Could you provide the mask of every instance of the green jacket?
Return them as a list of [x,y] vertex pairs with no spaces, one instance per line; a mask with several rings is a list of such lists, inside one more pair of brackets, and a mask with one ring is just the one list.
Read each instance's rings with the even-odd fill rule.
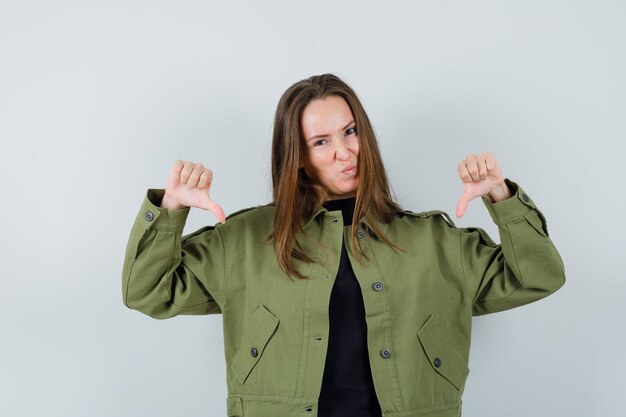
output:
[[321,249],[307,238],[298,237],[301,246],[317,260],[315,264],[297,263],[297,267],[308,276],[308,280],[290,279],[279,267],[272,243],[261,243],[272,230],[275,207],[271,204],[243,210],[228,217],[225,223],[206,227],[183,237],[182,232],[189,209],[171,211],[158,207],[164,190],[149,190],[132,229],[123,267],[123,303],[159,320],[179,315],[222,313],[228,389],[227,416],[253,417],[316,416],[329,333],[329,300],[340,259],[342,239],[346,239],[349,258],[362,290],[366,313],[368,350],[375,390],[385,417],[456,417],[461,415],[461,399],[468,371],[472,316],[510,309],[546,297],[564,285],[563,263],[548,235],[545,220],[532,201],[516,183],[506,181],[515,194],[512,198],[492,204],[482,199],[499,230],[501,245],[495,244],[481,228],[457,228],[444,212],[400,212],[390,224],[379,224],[384,235],[408,253],[397,252],[381,241],[366,221],[355,221],[359,238],[371,261],[360,264],[350,246],[350,226],[343,225],[341,212],[321,208],[303,227],[310,234],[321,241],[328,250]]

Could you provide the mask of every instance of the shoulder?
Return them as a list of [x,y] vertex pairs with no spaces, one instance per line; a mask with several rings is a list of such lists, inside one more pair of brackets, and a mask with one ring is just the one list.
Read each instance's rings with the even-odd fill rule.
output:
[[389,225],[382,232],[395,241],[402,242],[406,240],[412,242],[416,239],[423,243],[425,239],[429,241],[448,241],[452,242],[456,240],[458,236],[458,229],[450,217],[445,211],[439,210],[434,210],[415,212],[407,209],[397,213]]
[[424,212],[414,213],[406,210],[402,213],[414,219],[419,219],[423,221],[429,221],[433,223],[431,229],[436,232],[439,237],[449,232],[454,232],[451,236],[458,236],[458,232],[462,238],[479,241],[490,246],[495,246],[496,244],[486,231],[480,227],[459,227],[455,225],[451,218],[446,212],[439,210],[435,210]]
[[440,223],[452,228],[456,228],[455,224],[447,212],[440,210],[434,210],[418,212],[414,212],[409,210],[404,210],[396,215],[396,218],[405,219],[404,222],[431,222]]
[[217,223],[213,225],[207,225],[182,237],[184,241],[191,242],[198,239],[202,240],[220,238],[225,239],[226,236],[239,238],[244,237],[246,238],[258,236],[264,236],[271,232],[273,225],[274,209],[272,204],[263,205],[248,207],[234,212],[228,215],[224,223]]
[[275,207],[272,202],[271,204],[260,205],[244,208],[232,213],[227,216],[224,224],[220,224],[219,227],[224,231],[229,232],[245,230],[248,232],[256,231],[262,233],[270,233],[273,226]]
[[273,203],[269,203],[271,204],[253,206],[241,209],[230,214],[226,216],[226,221],[234,219],[235,217],[252,218],[260,216],[265,215],[271,212],[273,215],[274,207]]
[[392,222],[393,226],[387,230],[393,230],[395,236],[432,236],[433,239],[442,242],[455,242],[454,246],[459,242],[478,242],[490,246],[495,246],[497,245],[484,229],[477,227],[462,227],[456,226],[447,212],[440,210],[434,210],[419,212],[413,212],[406,209],[401,212],[397,213],[395,218]]

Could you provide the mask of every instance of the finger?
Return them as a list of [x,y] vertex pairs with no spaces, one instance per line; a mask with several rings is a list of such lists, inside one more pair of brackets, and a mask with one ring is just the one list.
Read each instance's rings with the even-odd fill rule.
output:
[[488,173],[488,175],[491,175],[497,172],[498,164],[497,160],[494,154],[492,153],[487,153],[486,160],[485,160]]
[[183,161],[179,159],[175,161],[172,167],[172,172],[175,173],[180,173],[184,165],[184,161]]
[[210,186],[211,182],[212,182],[213,174],[211,170],[207,168],[205,168],[202,173],[198,182],[198,183],[197,187],[203,189],[201,188],[206,188]]
[[190,161],[184,161],[184,165],[181,171],[180,179],[180,183],[183,184],[187,184],[187,182],[192,171],[194,167],[194,164]]
[[486,154],[480,154],[477,159],[478,174],[481,181],[487,178]]
[[183,160],[176,160],[173,164],[170,170],[170,173],[168,177],[166,188],[171,189],[175,188],[179,184],[180,174],[183,167]]
[[199,164],[195,164],[190,174],[187,184],[190,188],[195,188],[198,184],[200,177],[202,173],[205,168],[204,167],[201,163],[197,163]]
[[472,179],[467,168],[466,161],[464,160],[459,162],[457,167],[459,176],[464,183],[468,183],[472,182]]
[[469,155],[466,159],[466,165],[469,173],[471,177],[472,181],[476,182],[480,180],[480,178],[478,172],[478,164],[476,159],[473,155]]

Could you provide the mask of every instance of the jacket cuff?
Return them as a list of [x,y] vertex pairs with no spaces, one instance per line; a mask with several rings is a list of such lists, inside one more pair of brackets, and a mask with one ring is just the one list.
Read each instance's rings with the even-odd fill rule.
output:
[[159,230],[176,231],[183,231],[190,208],[186,208],[178,210],[171,210],[160,207],[165,191],[164,189],[148,189],[141,206],[138,219],[146,229],[151,228]]
[[516,220],[523,217],[532,209],[536,210],[536,206],[533,201],[518,184],[506,178],[504,181],[513,195],[511,198],[494,203],[491,203],[483,197],[481,198],[493,220],[498,225],[502,225]]

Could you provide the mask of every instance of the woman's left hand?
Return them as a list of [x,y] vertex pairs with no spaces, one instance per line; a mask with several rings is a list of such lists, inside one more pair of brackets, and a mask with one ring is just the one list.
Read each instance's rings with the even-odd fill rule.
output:
[[475,155],[469,154],[465,160],[459,162],[458,167],[458,172],[463,184],[464,192],[457,204],[456,211],[457,218],[462,217],[470,201],[475,198],[485,196],[486,199],[492,203],[510,198],[512,194],[506,184],[499,165],[494,154],[488,152]]

